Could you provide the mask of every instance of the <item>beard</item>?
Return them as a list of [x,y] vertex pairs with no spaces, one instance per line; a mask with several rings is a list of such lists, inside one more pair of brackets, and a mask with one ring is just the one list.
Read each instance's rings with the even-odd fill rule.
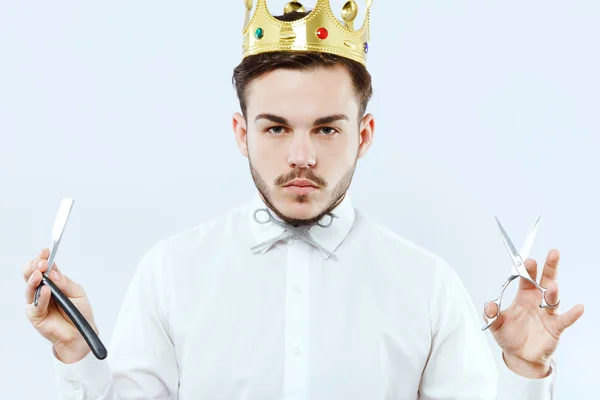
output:
[[[331,193],[330,200],[326,206],[314,217],[307,219],[301,219],[288,216],[282,213],[273,203],[270,197],[268,185],[253,166],[250,157],[248,157],[252,177],[254,181],[255,185],[268,208],[272,210],[281,220],[288,224],[296,227],[301,226],[314,225],[334,209],[343,199],[352,181],[358,158],[356,158],[353,164],[334,187]],[[278,177],[274,181],[275,187],[282,187],[289,182],[295,179],[307,179],[319,185],[323,188],[327,188],[328,184],[324,179],[317,176],[311,169],[301,168],[296,168],[291,171]],[[300,194],[295,196],[295,201],[299,203],[306,203],[309,199],[309,195],[305,194]]]

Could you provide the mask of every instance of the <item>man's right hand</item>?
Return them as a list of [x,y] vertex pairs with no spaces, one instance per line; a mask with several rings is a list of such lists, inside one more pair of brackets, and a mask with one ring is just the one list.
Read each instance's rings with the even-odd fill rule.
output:
[[[70,319],[58,304],[52,299],[50,290],[46,285],[42,287],[37,307],[33,304],[34,296],[36,289],[42,281],[42,275],[48,268],[49,249],[43,249],[37,258],[31,261],[23,270],[23,275],[26,282],[25,296],[26,300],[26,315],[35,329],[45,338],[52,343],[55,355],[61,361],[68,364],[77,362],[84,358],[90,351],[88,344]],[[93,319],[92,308],[84,291],[81,286],[71,280],[60,272],[55,262],[49,277],[54,283],[71,301],[83,315],[98,335],[98,330]]]

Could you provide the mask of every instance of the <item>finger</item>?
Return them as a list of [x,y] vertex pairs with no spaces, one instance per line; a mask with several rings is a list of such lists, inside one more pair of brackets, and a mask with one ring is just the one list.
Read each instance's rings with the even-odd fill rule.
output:
[[[548,287],[545,296],[546,303],[551,306],[556,306],[559,302],[559,297],[558,284],[555,280],[548,285]],[[559,308],[546,308],[547,312],[552,315],[557,315],[559,312]]]
[[55,285],[69,298],[78,298],[85,297],[85,293],[80,285],[71,280],[68,276],[65,275],[57,268],[50,272],[50,278]]
[[35,259],[31,260],[28,264],[23,267],[22,271],[25,282],[27,282],[35,269],[38,268],[38,263],[42,260],[47,260],[49,256],[50,250],[48,249],[43,249],[38,255]]
[[498,306],[496,303],[492,302],[487,302],[484,308],[484,313],[487,318],[494,318],[498,313]]
[[540,286],[547,288],[551,281],[555,281],[558,277],[558,266],[560,259],[560,254],[558,250],[552,248],[548,254],[544,265],[540,282]]
[[[499,309],[495,303],[489,303],[484,309],[482,316],[484,323],[487,325],[490,321],[486,318],[492,319],[497,314],[493,311]],[[500,312],[489,328],[490,332],[494,333],[501,327],[504,321],[504,314]]]
[[50,254],[50,250],[51,249],[45,248],[43,249],[42,249],[39,255],[39,258],[43,260],[48,260]]
[[[527,259],[526,261],[525,259],[525,267],[529,275],[533,281],[536,281],[537,273],[537,263],[535,260],[531,259]],[[519,289],[530,289],[535,287],[535,285],[526,279],[521,278],[519,283]]]
[[42,274],[39,270],[35,270],[31,275],[26,285],[25,291],[25,295],[26,303],[29,304],[33,302],[34,296],[36,289],[42,281]]
[[[29,279],[33,273],[33,272],[38,271],[45,274],[48,269],[48,264],[46,260],[38,260],[33,267],[33,270],[32,270],[30,275],[27,277],[26,281],[29,281]],[[57,266],[55,262],[53,265],[53,269],[57,269]]]
[[51,297],[51,293],[49,288],[47,286],[43,286],[38,301],[38,305],[36,306],[30,303],[27,304],[26,308],[26,312],[27,316],[30,321],[34,326],[36,325],[47,316],[49,306]]
[[567,312],[561,315],[557,319],[556,326],[559,333],[561,333],[565,330],[571,326],[583,315],[584,311],[584,306],[581,304],[575,306]]

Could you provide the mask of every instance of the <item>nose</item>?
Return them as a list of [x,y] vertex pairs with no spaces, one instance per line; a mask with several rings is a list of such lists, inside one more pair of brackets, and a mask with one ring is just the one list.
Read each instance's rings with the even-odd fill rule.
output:
[[290,144],[288,160],[288,164],[293,168],[311,168],[315,166],[316,162],[316,153],[314,145],[311,140],[310,134],[295,133]]

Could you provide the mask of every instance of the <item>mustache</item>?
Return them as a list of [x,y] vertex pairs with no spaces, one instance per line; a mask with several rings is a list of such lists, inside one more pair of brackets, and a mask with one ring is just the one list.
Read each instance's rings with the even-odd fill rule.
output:
[[305,179],[310,181],[314,183],[319,186],[326,187],[327,183],[324,179],[318,176],[310,169],[295,169],[280,176],[275,179],[274,184],[278,186],[283,186],[296,179]]

